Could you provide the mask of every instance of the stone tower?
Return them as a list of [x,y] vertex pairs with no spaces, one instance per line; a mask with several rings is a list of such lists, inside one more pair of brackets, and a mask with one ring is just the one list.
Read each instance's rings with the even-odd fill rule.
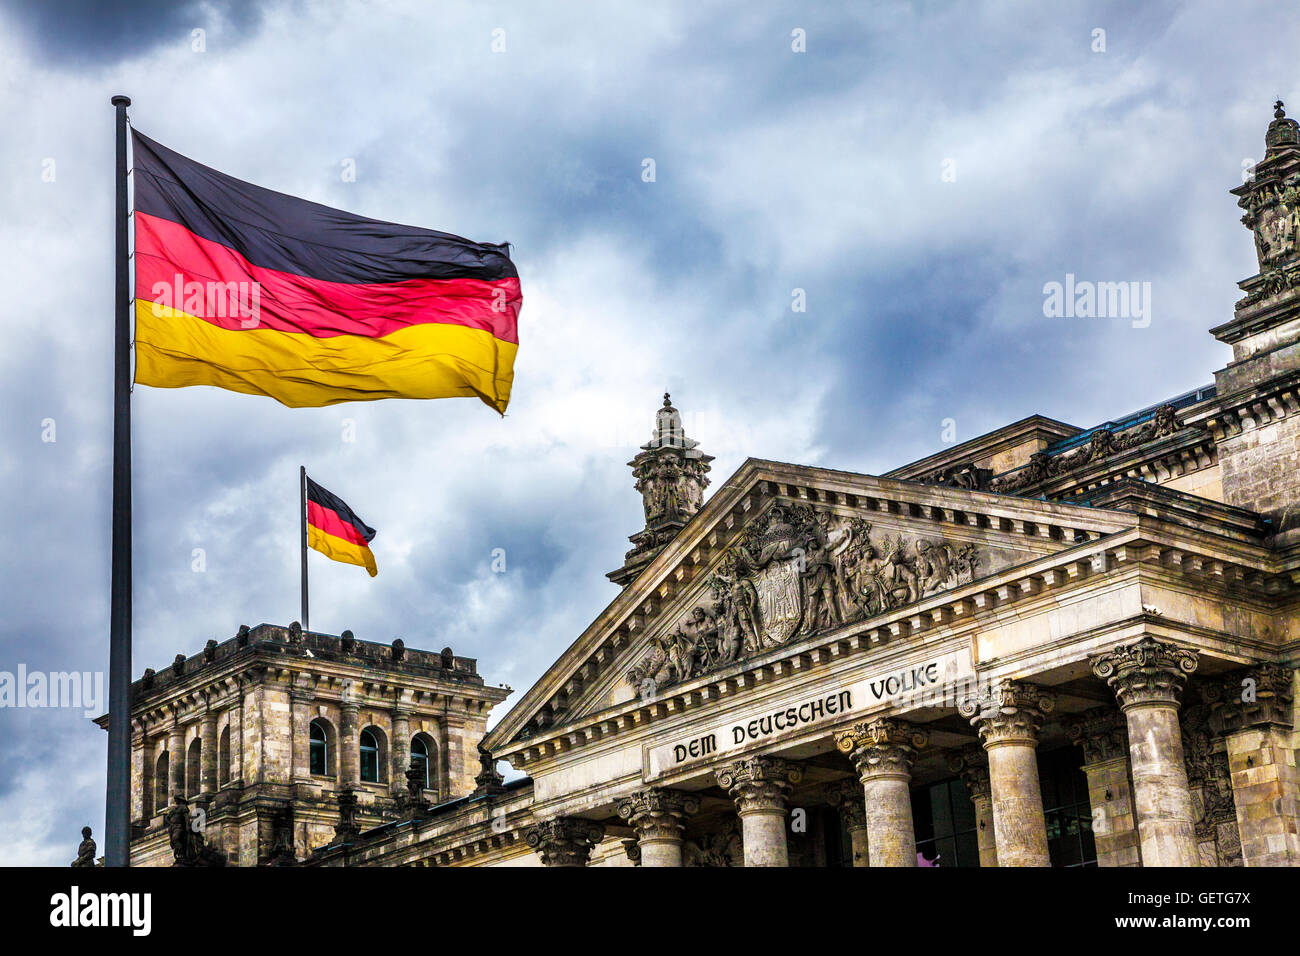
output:
[[[296,622],[288,627],[266,624],[244,628],[225,642],[210,641],[199,655],[178,654],[170,667],[158,672],[150,669],[132,685],[132,866],[183,865],[176,832],[200,815],[206,859],[219,858],[227,865],[252,866],[301,860],[317,849],[348,839],[347,832],[411,818],[413,803],[436,805],[475,793],[483,768],[478,747],[492,709],[510,690],[485,684],[472,657],[406,647],[400,638],[387,645],[358,639],[348,630],[338,636],[303,631]],[[414,781],[406,771],[419,767]],[[107,729],[107,716],[96,721]]]
[[1296,387],[1300,382],[1300,124],[1286,116],[1280,100],[1267,130],[1265,157],[1256,165],[1253,177],[1231,191],[1245,213],[1241,220],[1254,234],[1259,273],[1238,283],[1245,296],[1236,304],[1234,319],[1210,332],[1233,349],[1232,361],[1215,375],[1218,394],[1230,412],[1207,424],[1215,433],[1221,463],[1225,502],[1255,509],[1272,521],[1276,533],[1300,526],[1293,503],[1300,499],[1300,481],[1294,449],[1300,434],[1300,417],[1296,413]]
[[627,552],[623,566],[607,575],[615,583],[625,587],[686,524],[702,505],[712,457],[699,451],[698,443],[685,435],[680,412],[672,405],[669,393],[665,393],[662,407],[657,411],[654,435],[628,465],[632,468],[637,490],[642,494],[646,524],[644,529],[629,537],[634,547]]

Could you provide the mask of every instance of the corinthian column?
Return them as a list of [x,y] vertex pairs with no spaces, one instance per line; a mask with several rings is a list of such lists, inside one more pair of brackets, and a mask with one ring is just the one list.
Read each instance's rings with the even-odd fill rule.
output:
[[987,756],[980,747],[973,746],[950,756],[949,768],[963,778],[974,807],[977,825],[977,846],[981,867],[998,867],[998,857],[992,806],[991,783]]
[[927,745],[927,734],[912,725],[894,718],[877,718],[836,734],[837,748],[851,757],[863,788],[869,860],[871,867],[916,866],[915,836],[909,786],[912,766],[917,750]]
[[1054,708],[1055,698],[1030,683],[1003,681],[993,686],[984,696],[961,703],[959,711],[976,729],[988,758],[993,824],[998,866],[1005,867],[1050,866],[1050,862],[1036,756],[1038,733],[1045,713]]
[[618,803],[618,814],[628,821],[636,832],[640,866],[647,867],[682,867],[682,849],[685,817],[699,809],[699,800],[692,795],[667,789],[650,788],[636,791]]
[[787,801],[794,785],[802,779],[802,770],[795,764],[780,758],[752,757],[742,759],[716,771],[717,784],[729,793],[736,803],[741,820],[744,851],[744,865],[748,867],[785,867],[789,865],[785,825]]
[[1114,690],[1127,724],[1134,801],[1143,866],[1200,866],[1199,852],[1195,836],[1192,799],[1186,773],[1178,712],[1180,695],[1187,675],[1195,671],[1198,661],[1196,653],[1149,637],[1092,658],[1092,671]]
[[538,854],[544,866],[571,867],[583,867],[587,865],[592,848],[603,838],[604,829],[601,824],[579,818],[557,817],[540,823],[526,831],[525,840]]
[[829,786],[826,792],[827,801],[838,809],[842,823],[848,831],[852,856],[852,865],[856,867],[869,867],[869,837],[867,828],[863,785],[851,779],[845,779]]

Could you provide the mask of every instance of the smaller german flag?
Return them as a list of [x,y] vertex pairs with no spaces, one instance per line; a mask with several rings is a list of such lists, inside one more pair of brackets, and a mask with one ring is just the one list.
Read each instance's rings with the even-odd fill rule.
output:
[[373,578],[377,573],[376,563],[368,544],[377,533],[358,517],[345,502],[307,477],[306,482],[308,545],[333,560],[363,566]]

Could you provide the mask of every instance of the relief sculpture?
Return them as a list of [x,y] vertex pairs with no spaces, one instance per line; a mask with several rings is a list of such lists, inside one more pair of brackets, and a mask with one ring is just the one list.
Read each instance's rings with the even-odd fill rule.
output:
[[628,671],[627,679],[644,696],[653,696],[658,690],[803,637],[840,627],[917,601],[928,594],[974,580],[981,559],[973,543],[957,545],[942,539],[906,539],[901,533],[873,540],[867,519],[814,511],[806,505],[777,505],[731,548],[708,583],[708,596],[683,616],[674,627],[653,637],[647,653]]

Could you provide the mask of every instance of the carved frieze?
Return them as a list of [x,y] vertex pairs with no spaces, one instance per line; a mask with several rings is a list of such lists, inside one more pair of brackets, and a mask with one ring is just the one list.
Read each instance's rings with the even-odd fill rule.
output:
[[872,525],[864,518],[842,516],[800,505],[777,504],[729,550],[708,583],[708,597],[683,615],[676,625],[656,636],[647,652],[628,670],[627,679],[646,698],[662,689],[797,639],[861,620],[920,600],[925,595],[973,581],[984,559],[973,544],[955,544],[941,538],[905,538],[902,534],[872,536]]
[[1164,405],[1157,409],[1148,421],[1120,432],[1101,427],[1092,432],[1088,444],[1072,452],[1056,455],[1040,452],[1031,455],[1029,463],[1019,470],[993,478],[988,483],[989,490],[1000,493],[1011,493],[1078,470],[1089,464],[1173,434],[1187,427],[1179,422],[1176,409],[1171,405]]
[[[1215,706],[1208,698],[1216,694],[1202,695],[1199,701],[1184,708],[1180,716],[1180,729],[1189,789],[1192,795],[1196,834],[1205,866],[1242,866],[1240,841],[1227,754],[1217,743],[1210,718]],[[1202,685],[1202,692],[1211,685]]]

